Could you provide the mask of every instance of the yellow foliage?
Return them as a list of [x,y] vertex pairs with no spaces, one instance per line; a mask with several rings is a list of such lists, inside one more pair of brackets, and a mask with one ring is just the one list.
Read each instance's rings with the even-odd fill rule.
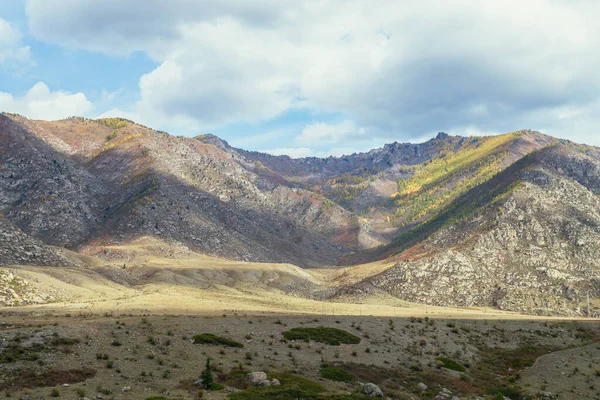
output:
[[112,128],[116,130],[117,129],[122,128],[127,126],[129,121],[125,119],[121,118],[102,118],[95,120],[99,123],[108,127]]
[[520,133],[510,133],[504,135],[478,138],[467,141],[455,152],[446,152],[440,157],[420,165],[416,173],[410,178],[398,180],[398,191],[391,196],[393,201],[399,206],[395,211],[394,221],[398,226],[418,221],[442,208],[454,199],[476,186],[488,180],[502,169],[503,162],[508,155],[508,147],[519,137]]
[[120,140],[115,142],[112,141],[105,143],[103,147],[98,151],[94,153],[93,153],[92,157],[96,157],[102,153],[108,150],[128,141],[134,138],[144,136],[140,133],[134,133],[136,134],[131,134],[124,137]]

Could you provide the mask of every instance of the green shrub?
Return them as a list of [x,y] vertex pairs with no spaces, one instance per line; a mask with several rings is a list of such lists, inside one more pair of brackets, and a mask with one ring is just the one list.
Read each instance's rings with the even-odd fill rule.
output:
[[326,379],[334,381],[343,382],[350,382],[354,380],[354,376],[343,369],[339,368],[331,367],[322,367],[320,370],[320,376]]
[[245,346],[243,344],[227,338],[208,333],[204,333],[197,335],[193,336],[194,344],[204,344],[217,345],[221,345],[229,347],[236,347],[241,348]]
[[325,389],[321,385],[302,377],[285,373],[270,373],[270,378],[280,380],[281,386],[259,387],[254,387],[244,391],[230,394],[229,397],[232,400],[294,400],[298,399],[309,400],[323,399],[320,395]]
[[435,359],[439,361],[443,364],[443,367],[452,370],[460,372],[465,372],[466,368],[462,365],[451,359],[443,357],[439,357]]
[[283,332],[283,336],[288,340],[294,340],[313,341],[331,345],[350,344],[356,344],[360,343],[361,339],[341,329],[324,327],[320,327],[318,328],[292,328],[291,330]]
[[521,398],[522,394],[520,389],[516,387],[508,386],[507,387],[491,388],[486,390],[487,393],[492,395],[496,395],[498,397],[507,397],[513,399],[517,399]]
[[146,398],[146,400],[184,400],[181,398],[173,398],[161,396],[154,396]]

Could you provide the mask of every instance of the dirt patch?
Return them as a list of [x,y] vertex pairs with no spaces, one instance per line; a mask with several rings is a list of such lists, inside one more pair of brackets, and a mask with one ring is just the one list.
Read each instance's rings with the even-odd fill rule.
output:
[[51,369],[40,373],[33,371],[20,371],[17,376],[8,379],[0,384],[0,390],[6,390],[7,392],[18,391],[24,389],[30,389],[42,387],[50,387],[59,385],[79,383],[96,376],[96,370],[88,368],[64,370]]

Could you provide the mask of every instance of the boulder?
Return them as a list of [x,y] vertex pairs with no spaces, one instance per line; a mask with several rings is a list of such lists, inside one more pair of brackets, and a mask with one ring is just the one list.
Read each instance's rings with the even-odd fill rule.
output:
[[376,385],[372,383],[367,383],[363,386],[362,390],[363,394],[364,394],[371,397],[384,397],[383,394],[382,390]]
[[252,372],[248,374],[246,378],[250,383],[254,385],[258,385],[260,382],[267,381],[267,375],[265,372],[259,371],[255,371],[257,372]]

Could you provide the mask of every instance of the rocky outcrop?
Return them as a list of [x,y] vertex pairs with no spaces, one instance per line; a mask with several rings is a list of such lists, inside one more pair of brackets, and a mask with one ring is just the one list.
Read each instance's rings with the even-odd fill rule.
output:
[[18,275],[16,271],[0,269],[0,307],[5,306],[11,306],[35,304],[42,304],[54,301],[56,296],[46,291],[39,290],[36,284],[28,279]]
[[246,379],[251,385],[256,386],[279,386],[280,384],[279,380],[275,379],[269,380],[266,373],[261,371],[255,371],[257,372],[252,372],[247,375]]
[[366,383],[362,388],[362,393],[367,396],[370,397],[382,398],[385,396],[384,395],[381,389],[376,385],[372,383]]

